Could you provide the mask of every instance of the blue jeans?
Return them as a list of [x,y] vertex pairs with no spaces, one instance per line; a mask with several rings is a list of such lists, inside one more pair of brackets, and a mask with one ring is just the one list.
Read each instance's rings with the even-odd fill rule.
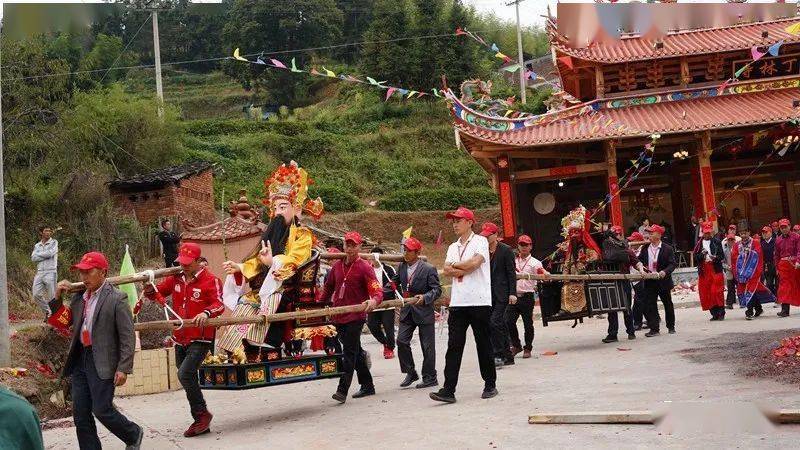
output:
[[127,445],[133,445],[138,438],[141,428],[129,420],[114,407],[113,402],[115,387],[113,379],[105,380],[99,378],[95,367],[91,348],[84,348],[79,344],[79,349],[76,356],[79,360],[75,365],[72,375],[72,386],[73,416],[80,449],[102,449],[94,419],[95,418],[112,433]]

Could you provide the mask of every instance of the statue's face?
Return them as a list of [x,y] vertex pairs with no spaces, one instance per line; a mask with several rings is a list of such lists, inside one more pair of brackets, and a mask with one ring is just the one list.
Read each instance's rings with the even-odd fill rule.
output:
[[280,216],[284,218],[286,224],[290,224],[295,216],[295,209],[291,203],[287,199],[279,198],[274,201],[273,205],[275,216],[276,217]]

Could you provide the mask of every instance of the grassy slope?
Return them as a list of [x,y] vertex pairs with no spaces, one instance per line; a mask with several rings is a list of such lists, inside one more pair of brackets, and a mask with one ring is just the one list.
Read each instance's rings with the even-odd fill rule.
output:
[[[187,159],[203,159],[218,163],[225,172],[217,178],[217,188],[225,187],[227,199],[240,188],[247,188],[250,198],[258,198],[263,190],[263,180],[280,161],[294,159],[307,169],[318,184],[344,187],[367,203],[398,189],[427,188],[488,188],[486,174],[466,155],[455,147],[449,115],[444,101],[407,100],[383,102],[378,91],[336,82],[321,84],[316,92],[317,102],[310,106],[296,109],[282,118],[260,122],[244,119],[241,107],[258,101],[223,74],[173,75],[165,80],[165,101],[181,106],[187,130],[183,140]],[[153,87],[143,82],[130,82],[129,91],[151,95]]]

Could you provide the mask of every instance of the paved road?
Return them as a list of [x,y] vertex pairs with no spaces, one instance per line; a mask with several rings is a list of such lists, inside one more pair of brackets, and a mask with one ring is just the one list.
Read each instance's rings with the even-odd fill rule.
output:
[[[367,334],[362,338],[373,357],[377,395],[339,405],[329,398],[336,386],[332,380],[239,392],[206,392],[207,400],[215,416],[211,434],[187,440],[180,436],[190,420],[182,391],[117,400],[118,406],[147,429],[144,449],[156,449],[311,448],[420,448],[424,447],[477,448],[585,447],[592,448],[795,448],[800,437],[800,426],[783,426],[771,432],[743,432],[735,417],[725,421],[725,431],[667,434],[650,425],[528,425],[527,418],[530,413],[649,409],[675,402],[697,402],[725,412],[731,402],[760,400],[786,409],[800,405],[800,392],[797,387],[770,381],[733,377],[731,368],[721,363],[695,364],[676,353],[682,349],[699,346],[698,341],[726,332],[743,332],[800,327],[800,314],[784,320],[774,316],[775,310],[768,307],[764,318],[745,322],[742,311],[731,311],[724,323],[710,323],[707,314],[695,308],[677,310],[677,334],[621,342],[617,345],[602,345],[606,320],[592,319],[572,330],[567,323],[555,323],[544,329],[537,323],[534,347],[537,358],[518,360],[516,366],[503,368],[498,375],[499,397],[485,401],[479,398],[482,386],[470,337],[465,355],[456,405],[444,405],[430,401],[427,391],[397,387],[402,378],[396,360],[377,359],[381,349]],[[77,448],[72,428],[45,431],[47,448]],[[440,377],[446,340],[446,331],[437,344]],[[103,442],[120,449],[120,444],[100,426]],[[540,356],[547,350],[559,352],[556,356]],[[420,357],[415,341],[415,357]]]

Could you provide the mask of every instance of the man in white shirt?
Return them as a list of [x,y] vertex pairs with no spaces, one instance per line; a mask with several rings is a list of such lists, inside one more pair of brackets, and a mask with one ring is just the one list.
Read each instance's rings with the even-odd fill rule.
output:
[[[519,352],[523,352],[523,358],[530,358],[535,333],[533,323],[532,316],[536,299],[536,281],[520,279],[517,283],[517,300],[513,302],[509,301],[509,305],[506,311],[506,316],[510,339],[512,356],[516,356]],[[527,235],[520,235],[517,241],[518,247],[518,254],[515,259],[515,265],[516,273],[532,275],[543,273],[547,273],[539,260],[531,255],[532,243],[531,237]],[[523,321],[525,345],[522,347],[517,328],[517,320],[521,316]]]
[[475,220],[473,211],[460,206],[456,211],[447,214],[459,239],[448,247],[443,274],[452,278],[448,325],[448,347],[445,358],[446,362],[444,371],[445,379],[443,388],[429,395],[434,400],[449,403],[456,403],[455,393],[466,339],[467,328],[472,327],[473,335],[475,340],[481,375],[485,384],[481,398],[488,399],[497,395],[496,382],[496,371],[493,358],[493,350],[490,337],[490,321],[492,306],[490,278],[490,260],[488,242],[486,238],[476,234],[472,230]]
[[37,271],[33,281],[32,290],[32,294],[33,298],[45,315],[45,321],[47,320],[50,310],[48,303],[55,295],[56,289],[58,246],[58,242],[52,238],[52,228],[48,226],[43,226],[39,228],[40,234],[40,240],[35,245],[31,255],[31,260],[37,264]]

